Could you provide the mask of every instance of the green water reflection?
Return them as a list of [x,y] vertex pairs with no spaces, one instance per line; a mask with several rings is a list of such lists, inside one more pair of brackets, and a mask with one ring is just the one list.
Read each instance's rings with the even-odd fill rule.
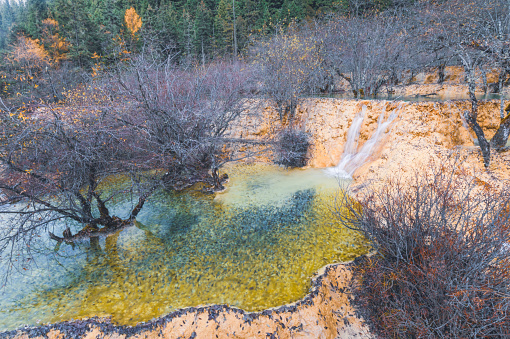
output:
[[[33,325],[94,316],[111,316],[116,323],[131,325],[160,316],[178,308],[210,304],[229,304],[250,311],[255,311],[288,303],[302,298],[308,291],[312,274],[321,267],[332,262],[349,260],[366,251],[362,239],[357,235],[336,225],[330,206],[337,193],[338,181],[326,176],[319,170],[302,170],[288,171],[268,166],[256,165],[228,169],[231,179],[228,191],[217,196],[194,193],[173,193],[157,192],[147,203],[134,226],[126,228],[111,236],[75,246],[63,245],[56,254],[50,250],[52,243],[48,243],[39,250],[38,266],[23,275],[18,274],[11,285],[1,291],[0,312],[0,330],[12,329],[23,324]],[[112,207],[118,215],[123,209],[128,210],[131,203],[128,199],[116,202]]]

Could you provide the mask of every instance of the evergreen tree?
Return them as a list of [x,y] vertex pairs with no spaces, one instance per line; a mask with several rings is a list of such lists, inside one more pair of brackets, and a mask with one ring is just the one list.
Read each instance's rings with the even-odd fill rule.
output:
[[54,0],[52,11],[54,18],[58,21],[61,26],[62,35],[66,37],[67,41],[71,44],[69,50],[69,57],[76,62],[81,67],[88,67],[93,63],[91,58],[94,53],[101,54],[101,41],[98,28],[93,22],[87,10],[87,0]]
[[306,7],[305,0],[285,0],[283,5],[280,11],[280,19],[283,23],[288,24],[293,21],[299,21],[305,17],[305,5]]
[[214,24],[215,30],[215,42],[217,51],[222,55],[227,54],[231,54],[233,51],[233,25],[232,8],[230,0],[220,0],[217,11]]
[[[161,50],[168,50],[168,46],[175,46],[180,53],[187,58],[197,58],[203,61],[216,55],[233,54],[235,41],[240,52],[249,44],[251,34],[265,35],[274,31],[275,25],[284,24],[309,18],[334,10],[349,11],[349,0],[157,0],[30,0],[22,1],[4,0],[0,5],[0,50],[6,48],[21,33],[36,39],[41,39],[43,19],[50,18],[58,21],[61,35],[71,44],[69,57],[80,65],[86,66],[91,63],[90,58],[94,52],[106,56],[108,51],[115,51],[119,44],[119,38],[128,38],[124,24],[124,15],[126,10],[133,7],[142,19],[144,26],[142,34]],[[364,3],[360,13],[376,9],[382,10],[391,7],[405,5],[415,1],[371,0]]]
[[194,43],[195,36],[194,35],[194,21],[189,11],[183,8],[182,13],[179,24],[179,32],[178,30],[179,38],[179,48],[182,52],[185,58],[185,59],[189,60],[195,54],[194,51],[195,44]]
[[29,35],[34,38],[40,38],[42,32],[41,28],[41,24],[44,19],[48,18],[48,6],[45,0],[28,0],[26,7],[26,19],[20,22],[22,29]]
[[121,1],[111,0],[93,0],[90,14],[92,22],[99,28],[103,34],[112,35],[114,36],[120,33],[121,30],[123,17],[125,10],[121,5]]
[[212,35],[213,25],[212,14],[211,12],[203,0],[199,4],[196,10],[195,27],[195,49],[201,57],[203,63],[205,59],[212,54]]
[[15,21],[15,15],[14,10],[10,4],[9,0],[5,0],[0,6],[0,15],[1,19],[0,28],[0,49],[6,48],[7,43],[7,39],[11,28]]
[[177,45],[179,41],[179,30],[180,20],[179,13],[176,6],[172,0],[161,0],[159,9],[154,12],[154,17],[144,17],[145,22],[147,22],[146,31],[150,29],[152,35],[157,42],[161,50],[168,50],[169,47]]

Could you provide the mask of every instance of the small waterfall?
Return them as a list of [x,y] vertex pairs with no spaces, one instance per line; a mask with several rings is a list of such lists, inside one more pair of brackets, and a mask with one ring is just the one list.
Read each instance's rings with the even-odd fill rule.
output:
[[361,112],[358,113],[354,119],[352,124],[348,131],[347,140],[343,154],[337,166],[327,169],[328,173],[340,178],[351,178],[354,171],[366,163],[366,162],[376,149],[377,144],[389,131],[388,129],[394,120],[399,115],[400,106],[391,112],[386,121],[384,120],[385,112],[381,113],[378,119],[378,125],[372,136],[363,145],[358,152],[358,143],[362,124],[366,114],[367,107],[363,105]]

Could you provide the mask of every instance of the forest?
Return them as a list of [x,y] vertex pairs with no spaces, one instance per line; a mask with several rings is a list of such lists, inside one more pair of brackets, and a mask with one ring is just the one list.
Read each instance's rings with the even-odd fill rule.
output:
[[[381,10],[397,4],[391,0],[362,1],[288,0],[243,0],[239,1],[219,0],[135,1],[82,1],[50,0],[10,1],[6,0],[0,6],[0,50],[4,50],[21,34],[40,40],[47,49],[51,44],[47,37],[56,33],[69,44],[68,57],[83,66],[90,66],[90,58],[94,53],[107,57],[114,47],[116,38],[121,37],[125,38],[128,31],[124,18],[127,9],[132,8],[136,11],[144,24],[144,34],[150,35],[162,46],[172,46],[179,51],[183,58],[190,57],[209,60],[219,56],[241,53],[252,42],[253,36],[269,35],[277,26],[285,26],[292,22],[315,19],[334,13],[344,13],[355,11]],[[54,19],[57,23],[48,22]]]

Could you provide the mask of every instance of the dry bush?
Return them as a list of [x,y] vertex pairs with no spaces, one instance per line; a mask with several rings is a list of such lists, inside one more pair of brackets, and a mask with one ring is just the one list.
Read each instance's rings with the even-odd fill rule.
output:
[[291,128],[287,128],[280,133],[276,148],[276,152],[277,156],[276,163],[289,167],[302,167],[306,165],[308,149],[310,145],[310,138],[307,132]]
[[323,65],[323,61],[319,53],[320,49],[319,42],[313,31],[292,26],[289,32],[278,31],[271,39],[256,44],[252,49],[254,63],[259,70],[259,75],[262,86],[262,92],[273,102],[281,120],[285,117],[294,118],[295,111],[303,95],[317,92],[321,88],[325,86],[329,76]]
[[460,174],[455,163],[434,168],[431,175],[416,175],[413,185],[404,185],[398,180],[366,195],[358,202],[346,199],[347,208],[338,213],[342,224],[361,231],[372,244],[377,254],[360,262],[354,269],[358,284],[355,294],[355,302],[376,333],[384,337],[424,338],[429,337],[465,338],[470,337],[508,337],[510,333],[510,246],[510,193],[509,189],[497,190],[487,182],[480,186],[480,181]]

